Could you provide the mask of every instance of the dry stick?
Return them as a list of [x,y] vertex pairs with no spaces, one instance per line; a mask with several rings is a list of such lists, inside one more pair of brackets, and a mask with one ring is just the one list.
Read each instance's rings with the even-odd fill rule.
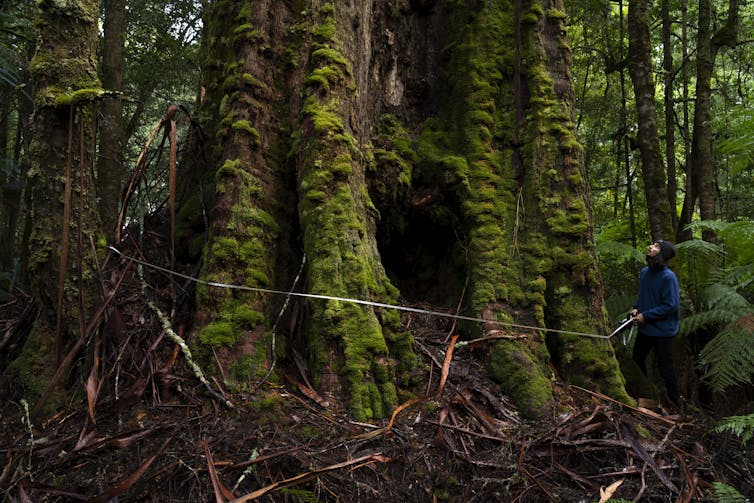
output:
[[123,198],[117,224],[115,231],[115,244],[119,244],[121,240],[121,230],[125,216],[125,212],[136,184],[137,180],[141,174],[142,168],[145,164],[144,158],[155,136],[162,126],[163,123],[161,119],[154,128],[149,137],[145,146],[142,150],[137,160],[135,169],[132,175],[126,192]]
[[455,425],[442,423],[435,421],[429,420],[425,420],[426,423],[438,426],[439,427],[448,429],[456,431],[470,435],[479,438],[499,442],[507,442],[508,439],[501,437],[477,432],[464,428]]
[[62,345],[61,335],[62,325],[64,292],[69,248],[70,207],[72,188],[71,172],[73,141],[74,108],[71,105],[69,115],[68,138],[67,157],[65,174],[66,178],[64,192],[63,224],[59,262],[58,294],[55,332],[56,348],[56,365],[60,365],[61,361]]
[[129,262],[118,280],[117,284],[104,300],[84,331],[80,335],[78,340],[74,346],[69,352],[64,360],[59,364],[57,369],[51,380],[32,411],[31,416],[34,417],[39,413],[42,407],[51,393],[57,382],[73,361],[76,355],[84,343],[87,335],[93,331],[106,309],[110,302],[114,297],[132,264],[134,260],[129,260]]
[[243,496],[231,501],[231,503],[244,503],[256,499],[280,488],[293,485],[307,480],[312,477],[355,465],[360,465],[363,463],[369,463],[378,462],[383,463],[392,461],[380,453],[374,453],[376,454],[366,455],[356,459],[339,463],[314,471],[302,473],[293,477],[276,482]]
[[650,411],[632,406],[614,399],[606,395],[574,385],[570,385],[570,387],[586,393],[603,400],[611,402],[643,415],[666,423],[672,426],[678,424],[677,422],[659,415]]
[[[171,265],[171,270],[175,270],[175,219],[176,197],[176,179],[177,125],[173,118],[177,107],[169,107],[168,113],[168,117],[170,129],[169,134],[169,199],[170,221],[170,243]],[[172,309],[174,314],[176,300],[172,277],[170,283],[170,290],[172,302]]]
[[438,388],[435,394],[436,398],[440,396],[442,392],[449,373],[449,369],[455,345],[459,335],[454,335],[451,339],[442,367],[442,371]]
[[662,470],[654,459],[640,443],[638,442],[630,424],[623,422],[621,429],[623,436],[630,445],[634,452],[653,470],[660,480],[665,486],[676,494],[680,492],[666,475],[662,471]]
[[234,409],[235,407],[233,403],[214,390],[199,366],[194,360],[190,350],[183,339],[173,330],[171,321],[147,295],[147,285],[143,275],[143,269],[140,264],[137,268],[142,284],[142,290],[147,304],[155,312],[159,319],[165,332],[172,341],[180,347],[184,357],[192,370],[196,378],[204,385],[208,392],[212,396],[228,408]]
[[210,451],[206,437],[203,441],[206,459],[208,467],[208,471],[214,491],[216,503],[226,503],[226,499],[234,499],[235,497],[224,485],[217,474],[214,464],[214,461]]

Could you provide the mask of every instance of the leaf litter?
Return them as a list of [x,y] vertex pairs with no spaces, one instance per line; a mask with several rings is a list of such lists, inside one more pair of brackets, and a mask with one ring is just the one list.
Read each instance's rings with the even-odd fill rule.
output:
[[[737,488],[745,497],[754,498],[754,454],[732,435],[712,431],[713,419],[700,409],[672,415],[663,410],[628,406],[582,387],[557,385],[557,403],[548,419],[535,422],[523,420],[498,385],[488,379],[484,364],[490,341],[457,348],[454,328],[448,321],[415,314],[404,315],[404,324],[412,328],[423,367],[419,385],[404,396],[404,402],[383,422],[359,423],[318,395],[295,364],[278,368],[283,384],[264,382],[233,393],[214,378],[210,388],[196,377],[177,346],[165,334],[163,319],[145,306],[144,294],[167,312],[176,309],[176,321],[185,317],[164,276],[145,270],[149,291],[145,294],[134,271],[126,261],[110,261],[107,303],[96,316],[107,319],[88,334],[91,343],[70,358],[70,371],[55,378],[79,388],[67,405],[45,418],[11,389],[2,389],[0,432],[0,492],[3,501],[172,502],[215,501],[407,501],[606,502],[610,499],[682,502],[713,500],[712,483],[721,482]],[[29,297],[21,295],[4,306],[0,327],[0,368],[4,369],[18,352],[34,316]],[[150,246],[145,258],[169,265],[173,258],[154,252],[161,247]],[[174,330],[181,337],[187,324],[177,321]],[[192,297],[189,289],[180,290],[185,301]]]

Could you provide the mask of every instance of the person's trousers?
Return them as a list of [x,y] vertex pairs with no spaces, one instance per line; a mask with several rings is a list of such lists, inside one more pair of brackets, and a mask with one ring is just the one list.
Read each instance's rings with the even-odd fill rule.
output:
[[673,360],[673,351],[672,349],[674,337],[662,337],[646,336],[640,332],[637,336],[633,350],[633,359],[645,375],[647,375],[646,364],[646,359],[650,351],[654,349],[658,364],[659,373],[664,382],[669,399],[678,405],[680,398],[678,386],[675,375]]

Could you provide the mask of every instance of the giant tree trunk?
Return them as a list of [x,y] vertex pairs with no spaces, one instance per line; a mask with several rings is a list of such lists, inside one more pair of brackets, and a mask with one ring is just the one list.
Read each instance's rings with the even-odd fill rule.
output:
[[[512,333],[511,323],[539,327],[522,340],[498,342],[490,355],[490,370],[527,415],[542,415],[553,403],[552,363],[564,378],[627,399],[610,343],[563,333],[545,337],[548,328],[575,332],[604,333],[607,327],[592,237],[592,225],[580,147],[574,136],[569,48],[563,34],[564,9],[560,1],[540,3],[429,1],[395,4],[370,1],[296,3],[295,10],[284,3],[258,0],[239,8],[232,1],[218,1],[208,24],[209,55],[203,113],[206,134],[215,141],[215,197],[210,238],[204,253],[203,276],[211,281],[277,289],[288,288],[304,251],[307,293],[388,303],[398,302],[397,286],[405,285],[406,296],[459,299],[467,275],[466,313],[487,321],[463,327],[464,337]],[[416,365],[409,335],[401,327],[397,312],[338,300],[308,299],[303,312],[303,342],[290,333],[289,352],[301,342],[315,388],[328,400],[343,401],[355,418],[382,418],[397,402],[396,384]],[[262,376],[275,356],[268,353],[272,320],[281,299],[258,293],[203,288],[199,294],[198,347],[215,347],[220,364],[237,377]]]
[[74,343],[82,340],[84,329],[98,296],[93,249],[99,238],[93,173],[94,153],[94,99],[101,94],[95,65],[97,37],[98,5],[97,0],[78,0],[66,2],[43,1],[38,4],[37,24],[41,42],[30,66],[36,87],[36,109],[30,155],[28,182],[31,191],[29,201],[33,227],[30,239],[28,271],[35,300],[39,306],[39,315],[20,356],[12,365],[20,384],[30,392],[28,396],[37,398],[51,383],[52,375]]
[[634,86],[638,127],[637,141],[640,152],[648,217],[652,239],[673,239],[675,235],[673,224],[674,220],[672,213],[676,210],[670,207],[668,196],[666,179],[659,141],[654,82],[651,55],[651,42],[649,24],[649,2],[645,0],[630,0],[628,16],[629,50],[628,67]]

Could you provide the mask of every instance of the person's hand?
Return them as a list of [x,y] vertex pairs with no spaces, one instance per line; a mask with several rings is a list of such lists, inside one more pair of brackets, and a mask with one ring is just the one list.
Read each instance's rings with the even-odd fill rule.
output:
[[633,309],[630,314],[636,324],[643,324],[645,320],[643,314],[638,312],[638,309]]

